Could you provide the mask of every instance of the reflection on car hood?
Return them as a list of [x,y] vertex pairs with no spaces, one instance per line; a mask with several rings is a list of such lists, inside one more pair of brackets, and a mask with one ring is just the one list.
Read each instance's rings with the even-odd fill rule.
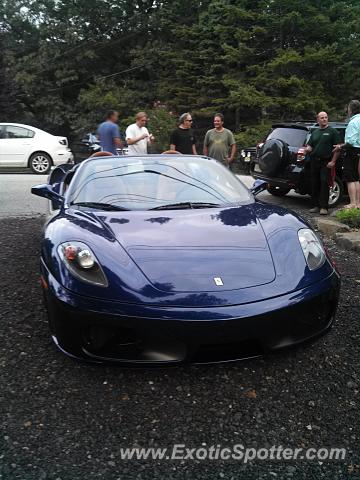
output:
[[177,211],[113,212],[105,217],[102,212],[101,219],[113,232],[116,238],[155,288],[168,292],[192,292],[242,289],[272,282],[275,277],[273,262],[263,230],[250,205],[233,208]]

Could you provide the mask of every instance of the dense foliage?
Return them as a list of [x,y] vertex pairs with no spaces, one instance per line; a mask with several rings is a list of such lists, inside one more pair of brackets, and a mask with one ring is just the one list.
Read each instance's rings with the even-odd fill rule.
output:
[[200,136],[211,123],[211,116],[216,110],[225,113],[227,125],[235,131],[240,144],[253,143],[272,120],[289,119],[313,119],[317,110],[326,109],[333,119],[343,119],[345,106],[349,99],[360,97],[360,4],[358,0],[205,0],[196,2],[188,0],[72,0],[3,0],[0,6],[0,121],[16,121],[39,126],[51,132],[70,136],[85,131],[93,130],[108,108],[118,108],[122,117],[121,125],[140,108],[150,110],[161,145],[166,144],[167,131],[174,122],[173,114],[189,110],[193,113]]

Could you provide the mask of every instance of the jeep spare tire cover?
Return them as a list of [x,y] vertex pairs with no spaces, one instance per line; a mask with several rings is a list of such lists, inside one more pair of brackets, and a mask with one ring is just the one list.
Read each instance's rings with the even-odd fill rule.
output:
[[281,140],[277,139],[268,139],[259,150],[258,159],[259,166],[262,172],[267,175],[274,175],[280,168],[288,156],[288,148],[286,143]]

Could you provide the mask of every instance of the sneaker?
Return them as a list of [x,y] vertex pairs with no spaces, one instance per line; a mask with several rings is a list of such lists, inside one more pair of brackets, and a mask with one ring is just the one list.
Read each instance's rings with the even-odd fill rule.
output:
[[320,215],[328,215],[328,210],[324,208],[321,208],[320,211]]
[[314,207],[309,210],[310,213],[315,213],[319,212],[319,207]]

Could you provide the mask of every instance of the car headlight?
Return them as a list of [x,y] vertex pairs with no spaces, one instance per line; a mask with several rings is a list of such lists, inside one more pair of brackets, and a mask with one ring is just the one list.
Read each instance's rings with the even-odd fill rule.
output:
[[315,270],[321,267],[325,263],[326,255],[324,249],[320,241],[314,232],[310,229],[305,228],[298,231],[298,235],[299,241],[305,257],[307,264],[310,270]]
[[84,282],[99,286],[106,287],[109,285],[102,269],[94,254],[86,244],[76,241],[61,243],[58,248],[58,253],[61,259],[70,272],[77,278]]

